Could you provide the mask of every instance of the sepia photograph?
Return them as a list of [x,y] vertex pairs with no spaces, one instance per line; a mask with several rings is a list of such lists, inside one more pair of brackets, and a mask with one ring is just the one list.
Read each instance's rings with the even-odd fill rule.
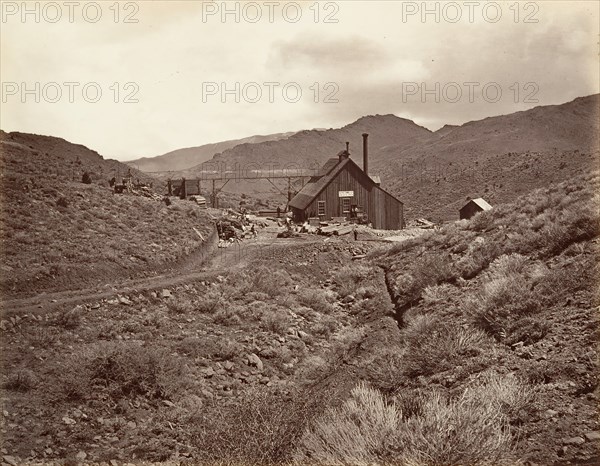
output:
[[596,0],[405,1],[401,0],[67,0],[0,0],[0,466],[137,466],[148,465],[188,466],[591,466],[600,464],[600,2]]

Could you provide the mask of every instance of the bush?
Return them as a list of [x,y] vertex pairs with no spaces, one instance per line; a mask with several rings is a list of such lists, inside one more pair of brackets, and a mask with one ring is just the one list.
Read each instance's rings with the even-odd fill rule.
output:
[[5,387],[10,390],[26,392],[34,388],[37,383],[37,378],[31,370],[27,369],[19,369],[9,375],[8,379],[5,384]]
[[414,415],[402,423],[388,454],[398,459],[399,463],[409,465],[428,465],[439,466],[451,464],[514,464],[513,444],[509,423],[510,417],[514,410],[519,410],[528,402],[529,390],[513,376],[494,375],[486,378],[478,385],[467,389],[456,399],[446,399],[437,393],[428,396],[425,401],[419,400]]
[[322,314],[330,314],[334,309],[331,303],[332,297],[325,291],[319,289],[307,288],[300,291],[297,296],[297,301],[301,304],[314,310]]
[[309,427],[300,440],[293,459],[300,463],[341,464],[379,464],[428,465],[439,466],[453,464],[510,464],[515,462],[510,424],[511,417],[529,402],[531,391],[513,376],[499,375],[483,376],[481,381],[465,390],[458,398],[446,398],[437,392],[427,395],[421,392],[415,392],[401,396],[398,405],[387,401],[380,392],[369,388],[361,383],[352,391],[351,396],[341,407],[329,410]]
[[521,274],[513,273],[508,275],[503,273],[497,278],[489,278],[482,284],[482,290],[473,296],[468,297],[463,306],[464,310],[471,318],[475,326],[498,338],[507,333],[516,320],[538,312],[541,306],[539,296],[533,292],[525,277]]
[[180,393],[189,383],[187,369],[181,360],[176,358],[163,349],[146,347],[131,343],[101,342],[66,360],[60,369],[63,373],[71,374],[69,378],[60,377],[64,381],[59,388],[65,398],[87,398],[98,397],[100,392],[105,394],[117,403],[120,399],[142,396],[152,399],[169,399]]
[[461,326],[452,322],[444,322],[431,315],[419,315],[414,318],[401,333],[406,346],[401,363],[401,371],[407,376],[412,377],[422,375],[431,375],[448,370],[459,364],[464,365],[469,358],[476,357],[491,351],[492,341],[482,332],[476,329]]
[[261,327],[266,330],[279,335],[285,335],[292,324],[292,320],[285,309],[281,309],[274,311],[265,311],[261,319]]
[[388,404],[380,392],[361,383],[351,391],[351,397],[340,408],[328,410],[326,414],[315,422],[304,434],[301,439],[294,455],[294,460],[301,463],[334,464],[367,464],[381,462],[386,443],[395,435],[400,421],[400,413],[394,404]]
[[396,279],[396,289],[397,297],[405,303],[413,303],[419,300],[424,289],[430,286],[436,285],[454,278],[454,273],[450,257],[446,255],[434,254],[426,254],[417,259],[408,272],[400,275]]
[[240,403],[224,408],[222,404],[216,403],[207,407],[202,414],[202,419],[195,424],[196,429],[192,435],[192,443],[196,448],[198,456],[195,460],[202,464],[282,464],[288,459],[303,431],[318,411],[323,402],[322,396],[306,392],[294,391],[284,398],[269,391],[255,389],[243,395]]
[[371,268],[361,265],[354,265],[350,266],[346,266],[340,269],[336,274],[334,278],[334,283],[336,284],[338,293],[342,298],[355,293],[356,290],[359,284],[368,278],[373,272]]

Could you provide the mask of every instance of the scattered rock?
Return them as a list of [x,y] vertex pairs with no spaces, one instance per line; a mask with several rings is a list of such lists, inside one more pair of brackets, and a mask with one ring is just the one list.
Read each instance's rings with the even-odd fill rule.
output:
[[342,299],[342,303],[346,304],[351,303],[355,301],[355,297],[352,295],[348,295]]
[[546,415],[549,417],[554,417],[559,414],[558,413],[557,411],[550,409],[549,408],[546,412]]
[[172,402],[168,400],[163,400],[163,404],[170,407],[175,407],[175,404]]
[[212,367],[209,367],[205,368],[200,371],[205,378],[210,378],[214,376],[215,374],[215,372],[213,368]]
[[171,292],[167,289],[163,289],[161,293],[161,297],[164,298],[168,298],[172,296]]
[[132,301],[125,297],[119,297],[119,303],[123,305],[128,305],[128,306],[132,304]]
[[591,431],[584,434],[585,438],[589,441],[596,441],[600,440],[600,431]]
[[62,419],[63,422],[68,425],[72,425],[76,424],[76,421],[70,417],[64,416]]
[[80,461],[84,461],[87,457],[87,454],[83,451],[77,452],[76,459]]
[[310,338],[309,334],[301,330],[299,330],[298,333],[298,337],[303,340],[309,339]]
[[3,457],[3,461],[13,466],[17,466],[18,464],[18,462],[16,458],[10,455],[4,455]]
[[259,357],[255,354],[254,353],[250,353],[247,358],[248,365],[256,367],[259,371],[263,371],[263,363]]
[[135,429],[137,426],[136,422],[132,421],[130,421],[127,423],[127,427],[131,429]]
[[578,437],[574,437],[566,439],[563,440],[563,444],[568,445],[579,445],[584,443],[585,441],[582,437],[576,436]]

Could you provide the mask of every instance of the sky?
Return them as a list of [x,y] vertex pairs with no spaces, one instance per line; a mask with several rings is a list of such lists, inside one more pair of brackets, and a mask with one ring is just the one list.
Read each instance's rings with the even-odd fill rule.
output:
[[394,114],[436,131],[445,124],[457,124],[543,105],[557,104],[600,92],[599,38],[600,1],[467,1],[463,2],[361,1],[267,1],[263,2],[123,1],[92,1],[3,1],[0,27],[1,129],[57,136],[93,149],[105,157],[123,160],[159,155],[172,150],[255,135],[319,128],[339,128],[365,115]]

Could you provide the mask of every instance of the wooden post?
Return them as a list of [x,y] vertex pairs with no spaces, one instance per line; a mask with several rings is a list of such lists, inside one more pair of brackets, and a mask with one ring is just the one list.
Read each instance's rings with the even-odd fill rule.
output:
[[212,204],[213,208],[217,208],[216,196],[215,185],[215,181],[213,178],[212,183]]

